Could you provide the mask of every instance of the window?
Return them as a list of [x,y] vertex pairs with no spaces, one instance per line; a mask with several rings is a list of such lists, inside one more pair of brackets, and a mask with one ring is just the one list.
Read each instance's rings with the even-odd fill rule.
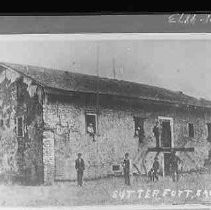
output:
[[85,117],[86,123],[86,131],[90,136],[94,136],[96,133],[97,128],[96,125],[96,119],[97,115],[93,113],[86,113]]
[[188,123],[188,124],[189,137],[194,137],[194,127],[192,123]]
[[211,123],[207,123],[207,128],[208,134],[207,139],[210,143],[211,141]]
[[121,175],[122,173],[121,166],[119,165],[112,165],[112,170],[114,175]]
[[139,142],[142,143],[145,136],[144,133],[144,120],[146,119],[138,117],[134,117],[135,128],[134,137],[138,137],[139,138]]
[[143,134],[144,132],[144,118],[136,117],[134,117],[135,128],[135,132],[134,136],[139,136],[140,130]]
[[18,117],[17,120],[17,133],[18,137],[23,137],[23,117]]

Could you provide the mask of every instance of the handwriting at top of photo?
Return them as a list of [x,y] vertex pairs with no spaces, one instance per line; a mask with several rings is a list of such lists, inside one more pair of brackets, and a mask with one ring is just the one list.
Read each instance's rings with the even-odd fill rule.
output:
[[168,16],[168,23],[173,24],[183,24],[187,25],[202,24],[207,24],[211,23],[211,14],[173,14]]

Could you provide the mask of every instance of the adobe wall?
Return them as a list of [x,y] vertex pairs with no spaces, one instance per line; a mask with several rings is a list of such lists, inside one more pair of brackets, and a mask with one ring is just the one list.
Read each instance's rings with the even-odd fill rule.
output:
[[[12,70],[6,69],[0,74],[0,120],[2,120],[0,128],[0,174],[5,177],[9,177],[15,182],[27,184],[38,184],[43,182],[43,174],[42,151],[42,134],[43,130],[42,111],[42,102],[41,89],[30,80],[25,77],[23,77],[18,73]],[[23,136],[18,138],[17,131],[17,117],[23,117]],[[8,180],[2,179],[4,181]]]
[[[45,125],[52,137],[51,141],[55,148],[51,155],[52,159],[51,166],[55,165],[56,170],[50,170],[55,175],[51,175],[51,183],[54,176],[55,180],[76,180],[76,174],[74,164],[77,153],[81,152],[85,161],[86,167],[84,178],[88,179],[105,176],[112,173],[111,168],[112,164],[121,163],[124,156],[125,152],[129,152],[132,160],[137,163],[141,173],[146,173],[150,168],[156,153],[147,153],[147,148],[156,146],[152,131],[153,127],[158,116],[172,117],[174,121],[174,145],[177,146],[195,147],[195,153],[177,153],[183,161],[183,170],[197,169],[203,167],[204,161],[208,156],[208,152],[210,148],[210,144],[206,140],[207,134],[206,123],[211,121],[210,114],[205,115],[202,113],[184,111],[180,111],[175,108],[170,108],[162,107],[158,109],[154,108],[132,107],[121,103],[109,106],[101,106],[98,121],[98,134],[94,143],[93,138],[86,133],[85,124],[85,112],[91,108],[86,106],[82,102],[78,102],[71,98],[68,102],[54,101],[49,100],[43,107],[43,116]],[[145,139],[138,151],[138,139],[134,135],[134,116],[140,116],[146,118],[144,126],[145,134]],[[194,122],[195,132],[195,136],[192,140],[188,136],[187,122]],[[162,165],[162,153],[158,159]]]
[[[55,174],[55,178],[59,180],[72,180],[76,178],[75,168],[74,164],[78,152],[81,152],[85,161],[86,167],[84,178],[95,178],[101,176],[106,175],[111,173],[111,165],[116,162],[116,164],[120,162],[125,152],[128,152],[132,154],[137,150],[137,141],[129,137],[134,135],[130,121],[131,120],[127,117],[128,113],[118,112],[113,113],[112,110],[103,110],[99,118],[99,123],[98,127],[99,131],[99,136],[96,136],[95,143],[92,137],[87,134],[85,128],[85,110],[81,107],[73,105],[59,104],[49,104],[44,106],[44,120],[46,127],[51,129],[54,137],[54,143],[55,149],[54,153],[55,157],[55,165],[57,173]],[[124,130],[130,130],[127,132]]]
[[42,107],[43,99],[43,93],[42,88],[35,84],[32,80],[25,77],[20,77],[17,81],[17,110],[16,117],[23,116],[24,122],[24,133],[23,137],[17,137],[19,144],[20,157],[19,166],[20,170],[24,175],[26,184],[33,185],[39,184],[43,183],[43,178],[44,174],[43,170],[43,116],[42,118],[43,111]]
[[0,171],[1,181],[9,181],[10,177],[10,175],[15,177],[18,173],[18,166],[17,159],[18,147],[18,143],[16,137],[16,131],[15,133],[16,127],[15,121],[16,109],[17,102],[16,86],[15,82],[19,75],[17,73],[9,71],[4,71],[0,73]]

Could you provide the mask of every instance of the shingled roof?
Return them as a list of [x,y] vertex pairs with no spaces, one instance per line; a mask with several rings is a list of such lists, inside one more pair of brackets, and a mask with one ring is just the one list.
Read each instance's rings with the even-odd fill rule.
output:
[[7,63],[0,63],[1,66],[12,69],[32,79],[40,85],[44,87],[51,88],[59,90],[78,92],[93,93],[99,92],[99,94],[104,94],[118,96],[131,97],[139,99],[158,101],[172,103],[195,106],[211,108],[211,101],[205,100],[200,100],[182,93],[183,92],[177,92],[154,86],[143,84],[120,80],[105,78],[84,74],[70,72],[66,71],[51,69],[40,67],[28,65],[24,65]]

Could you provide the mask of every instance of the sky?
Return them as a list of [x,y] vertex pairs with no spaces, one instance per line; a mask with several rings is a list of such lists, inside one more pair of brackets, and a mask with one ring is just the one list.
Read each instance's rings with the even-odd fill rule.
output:
[[6,62],[33,65],[89,74],[94,75],[98,74],[103,77],[113,78],[121,80],[125,80],[157,86],[177,91],[182,91],[186,94],[200,98],[211,99],[211,36],[184,36],[171,35],[137,34],[133,35],[127,34],[102,34],[96,35],[90,34],[76,35],[0,35],[0,62]]

